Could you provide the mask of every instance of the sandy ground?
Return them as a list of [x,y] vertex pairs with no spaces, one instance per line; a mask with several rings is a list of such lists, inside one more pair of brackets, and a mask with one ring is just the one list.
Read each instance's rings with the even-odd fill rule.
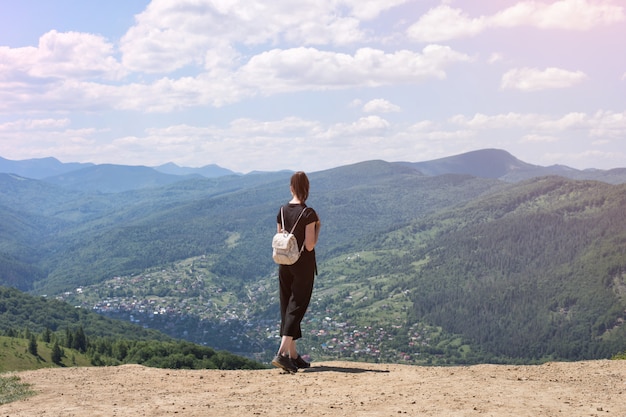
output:
[[277,369],[253,371],[183,370],[162,370],[135,365],[101,368],[83,368],[47,369],[17,373],[23,382],[30,383],[36,394],[30,398],[0,406],[0,417],[9,416],[93,417],[100,416],[238,416],[403,416],[615,416],[626,417],[626,361],[607,361],[552,363],[537,366],[480,365],[463,367],[426,367],[339,362],[314,363],[313,367],[295,375],[283,374]]

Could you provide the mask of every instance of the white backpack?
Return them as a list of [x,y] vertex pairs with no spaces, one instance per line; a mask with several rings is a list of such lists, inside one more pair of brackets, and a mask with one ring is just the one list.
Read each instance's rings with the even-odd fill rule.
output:
[[291,265],[297,262],[304,248],[304,242],[301,249],[298,248],[297,240],[293,233],[297,224],[304,212],[309,207],[305,207],[301,212],[297,220],[289,233],[285,229],[283,211],[283,207],[281,207],[281,222],[282,224],[281,231],[275,234],[272,241],[273,255],[273,259],[277,264],[286,265]]

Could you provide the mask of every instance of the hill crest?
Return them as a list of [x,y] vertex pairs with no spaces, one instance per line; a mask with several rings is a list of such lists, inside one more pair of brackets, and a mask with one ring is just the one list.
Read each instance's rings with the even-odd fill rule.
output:
[[[155,187],[186,180],[193,177],[214,178],[239,174],[214,164],[198,168],[181,167],[172,162],[155,167],[146,167],[105,164],[99,165],[75,163],[62,163],[54,158],[48,158],[12,161],[0,157],[0,172],[16,174],[25,177],[44,180],[70,188],[87,191],[116,192]],[[481,149],[457,155],[421,162],[385,162],[395,165],[409,167],[429,176],[452,174],[470,175],[482,178],[497,179],[508,182],[517,182],[531,178],[549,175],[557,175],[579,180],[590,179],[616,184],[626,182],[626,168],[619,168],[606,171],[597,169],[579,170],[562,165],[544,167],[523,162],[504,150],[498,149]],[[338,167],[319,172],[350,170],[354,171],[361,166],[384,162],[372,160]],[[266,175],[272,173],[266,172],[253,172],[248,175]]]

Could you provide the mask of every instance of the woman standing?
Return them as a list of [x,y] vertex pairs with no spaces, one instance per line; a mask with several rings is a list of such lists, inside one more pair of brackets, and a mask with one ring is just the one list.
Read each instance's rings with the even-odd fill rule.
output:
[[[281,343],[277,354],[271,364],[290,373],[295,373],[300,368],[307,368],[311,365],[298,354],[296,346],[296,340],[302,337],[301,328],[301,322],[308,307],[311,298],[316,270],[315,247],[318,240],[321,224],[315,211],[305,205],[309,192],[309,180],[305,173],[300,171],[292,175],[290,185],[292,197],[288,204],[282,206],[285,230],[290,230],[296,224],[294,233],[300,249],[304,245],[301,255],[297,262],[292,265],[279,265],[279,283],[281,322],[280,332]],[[277,232],[282,232],[281,209],[277,216]]]

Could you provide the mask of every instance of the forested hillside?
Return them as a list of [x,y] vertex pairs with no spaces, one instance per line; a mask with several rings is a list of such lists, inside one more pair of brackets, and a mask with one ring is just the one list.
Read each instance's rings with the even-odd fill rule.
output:
[[[215,273],[238,280],[268,274],[275,267],[266,249],[273,233],[277,206],[289,199],[289,173],[268,174],[184,181],[165,187],[113,194],[88,193],[52,187],[46,190],[44,183],[7,176],[3,176],[2,201],[16,218],[16,222],[25,224],[23,239],[7,235],[6,254],[14,259],[12,272],[7,270],[7,275],[21,278],[1,280],[24,290],[34,290],[38,293],[56,293],[82,285],[94,284],[112,276],[135,273],[151,267],[198,255],[209,255],[217,257]],[[499,185],[496,181],[464,176],[425,177],[415,170],[379,161],[311,174],[315,186],[309,202],[325,220],[325,237],[331,237],[329,244],[320,246],[322,257],[335,246],[377,230],[385,230],[445,207],[470,199]],[[32,275],[20,273],[20,269],[36,268],[38,273]],[[366,219],[367,227],[355,227],[355,221]]]
[[425,321],[460,335],[495,357],[534,359],[548,358],[571,359],[608,357],[626,348],[626,246],[626,223],[624,217],[626,185],[614,186],[596,182],[576,182],[554,176],[530,181],[437,215],[372,241],[370,248],[390,254],[383,270],[396,272],[402,286],[411,293],[412,309],[411,320]]
[[[626,225],[623,220],[626,186],[545,176],[517,184],[462,174],[426,175],[408,164],[371,161],[310,174],[310,205],[316,209],[324,225],[317,252],[319,273],[302,346],[315,357],[418,363],[535,362],[551,359],[584,359],[608,357],[626,349],[625,319]],[[276,265],[272,262],[270,246],[278,205],[289,200],[289,172],[186,179],[166,186],[114,193],[73,190],[41,181],[0,173],[0,283],[41,295],[62,299],[76,306],[157,329],[176,337],[264,360],[276,350],[277,330]]]
[[[481,202],[479,207],[472,206],[454,216],[469,218],[469,210],[476,215],[461,234],[454,230],[422,252],[433,260],[420,273],[419,278],[426,281],[442,275],[441,270],[446,270],[447,285],[458,285],[462,293],[445,290],[435,297],[421,299],[418,293],[414,299],[416,312],[455,332],[461,333],[490,351],[511,357],[605,357],[625,348],[626,327],[622,326],[626,313],[626,225],[624,218],[626,187],[592,182],[574,182],[556,178],[548,178],[517,187],[509,194]],[[443,312],[452,305],[461,313],[459,320]],[[487,225],[483,219],[492,219]]]
[[78,309],[64,302],[28,295],[12,288],[0,287],[0,342],[3,347],[0,352],[0,372],[59,366],[94,366],[116,365],[132,363],[161,368],[186,369],[259,369],[263,367],[260,363],[223,351],[219,351],[183,340],[175,340],[158,331],[145,329],[138,325],[110,319],[85,309]]

